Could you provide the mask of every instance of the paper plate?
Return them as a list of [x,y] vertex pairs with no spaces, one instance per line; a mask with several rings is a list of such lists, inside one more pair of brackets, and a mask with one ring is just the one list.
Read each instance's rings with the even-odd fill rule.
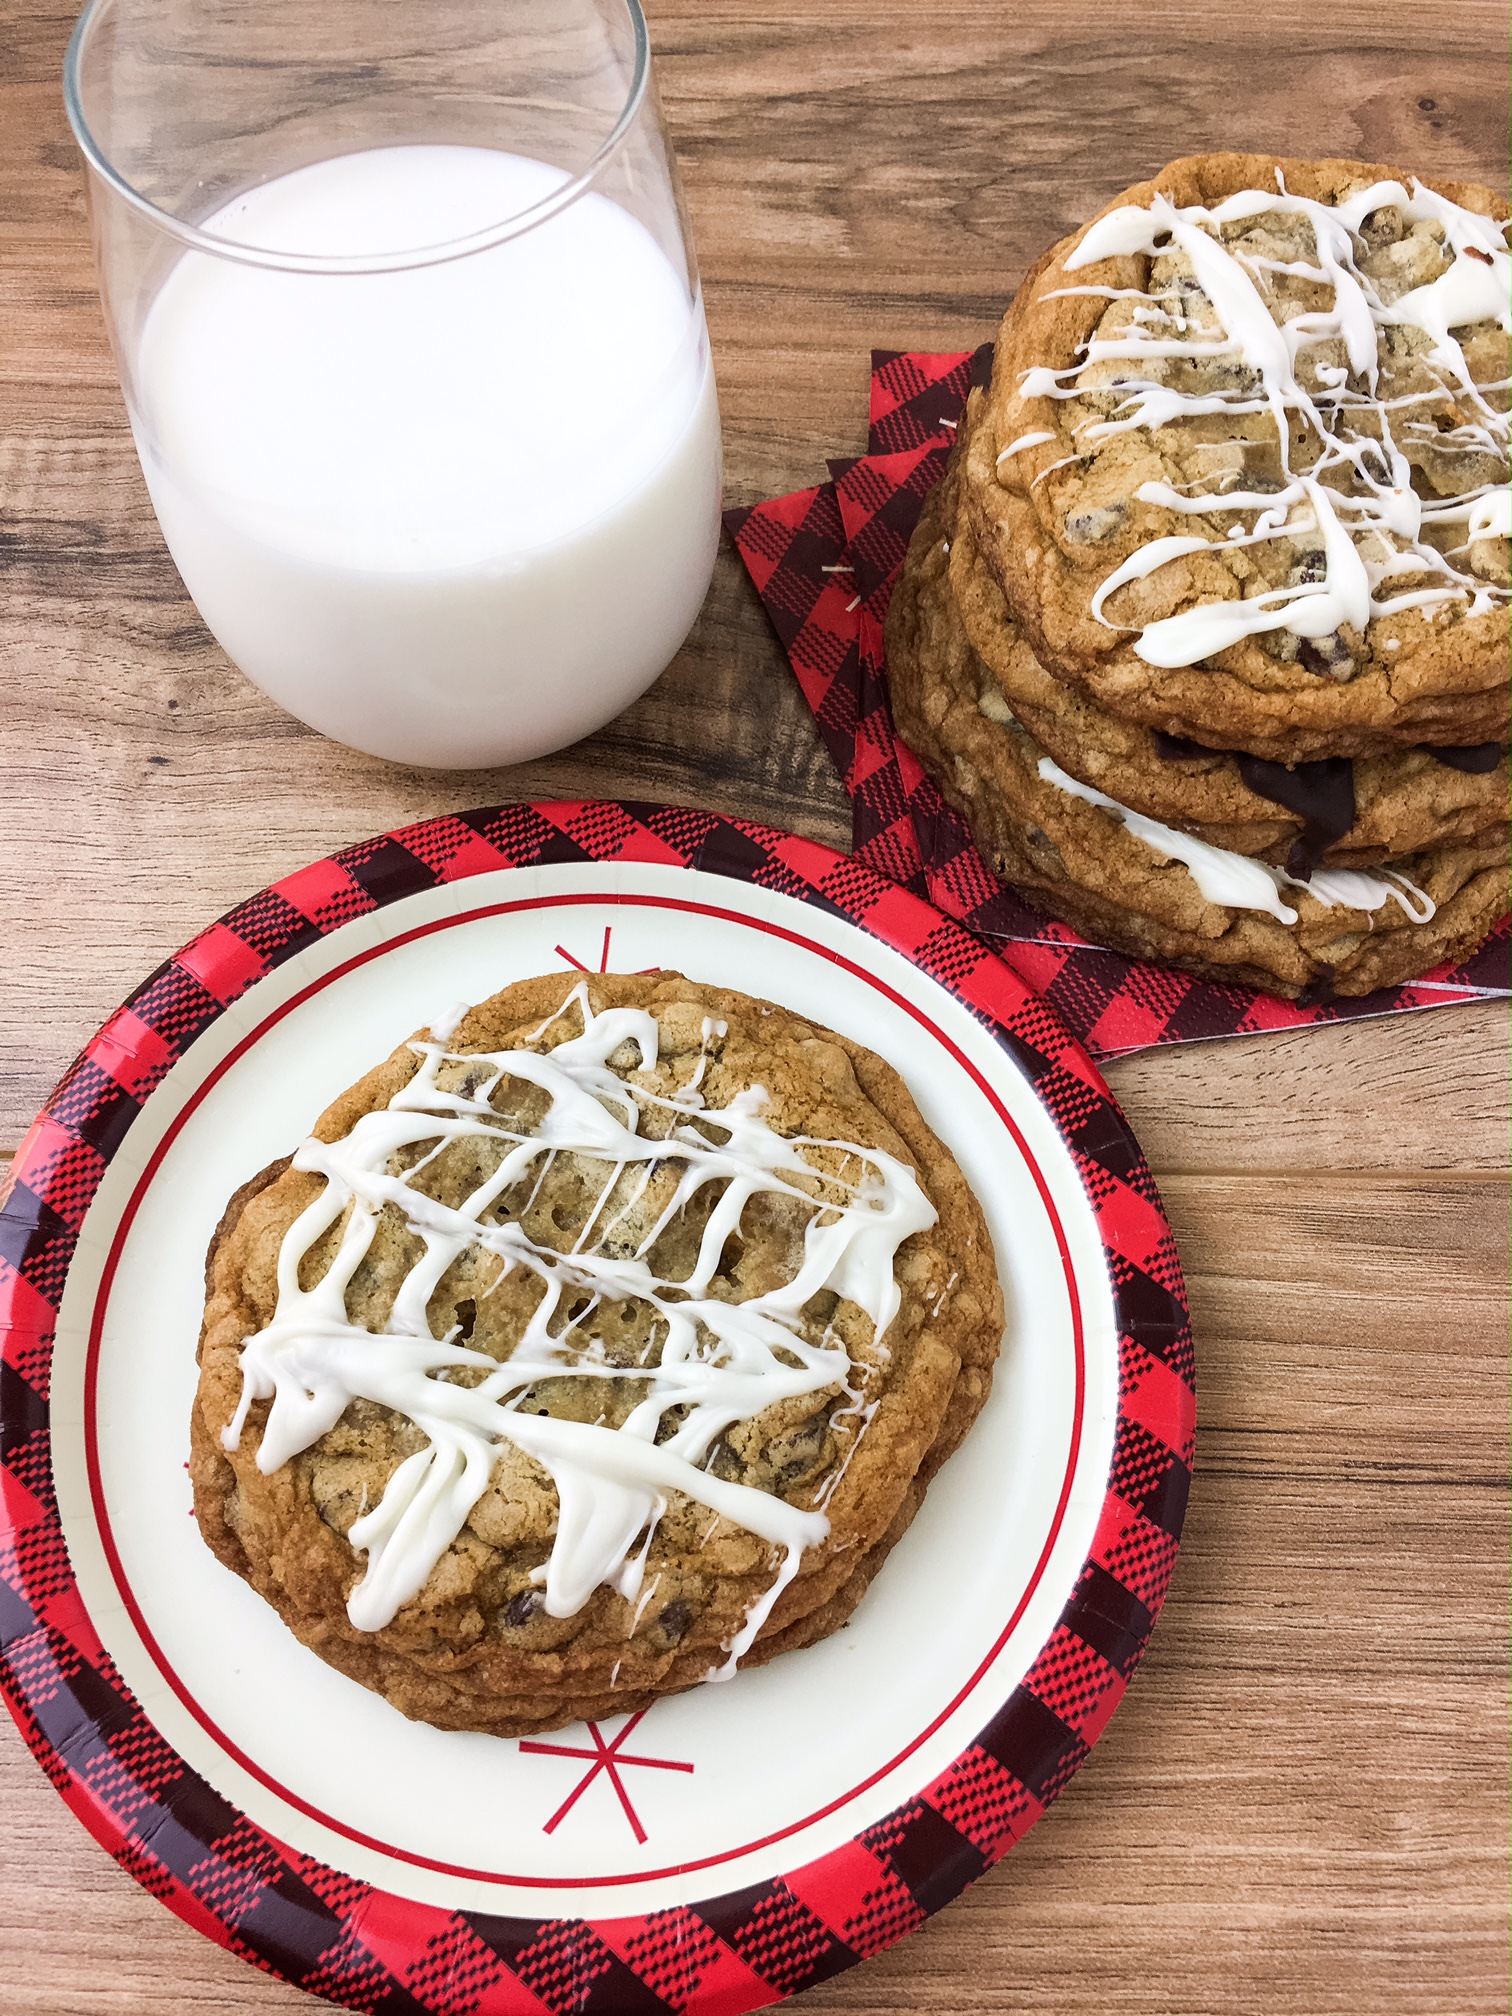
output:
[[[1021,1838],[1089,1753],[1145,1647],[1175,1560],[1193,1453],[1193,1361],[1179,1262],[1147,1166],[1098,1073],[1041,1001],[963,929],[875,873],[810,842],[704,812],[586,802],[492,808],[387,834],[288,877],[215,923],[131,996],[67,1073],[21,1147],[0,1215],[0,1677],[15,1718],[63,1798],[132,1875],[195,1927],[300,1986],[354,2008],[446,2016],[740,2016],[823,1979],[900,1939]],[[984,1204],[1006,1293],[1009,1324],[992,1399],[848,1627],[820,1644],[625,1718],[517,1742],[424,1728],[324,1665],[198,1540],[185,1464],[205,1247],[231,1190],[301,1138],[325,1103],[417,1026],[528,974],[665,967],[779,1002],[864,1043],[898,1067]]]

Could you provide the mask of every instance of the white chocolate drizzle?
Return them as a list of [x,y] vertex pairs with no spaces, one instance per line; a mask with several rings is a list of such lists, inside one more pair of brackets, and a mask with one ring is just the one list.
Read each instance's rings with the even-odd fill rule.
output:
[[1053,432],[1046,430],[1034,430],[1021,435],[998,453],[997,460],[998,464],[1032,447],[1052,441],[1057,437]]
[[[1180,293],[1143,294],[1137,289],[1077,285],[1056,292],[1138,300],[1130,328],[1082,343],[1079,360],[1062,370],[1034,366],[1021,377],[1022,398],[1075,399],[1087,366],[1114,360],[1137,368],[1115,382],[1120,399],[1114,418],[1087,422],[1077,433],[1086,443],[1203,414],[1273,415],[1285,481],[1277,488],[1245,492],[1240,469],[1220,473],[1233,487],[1178,491],[1166,483],[1144,483],[1136,498],[1181,514],[1232,514],[1240,520],[1225,538],[1165,536],[1149,542],[1103,579],[1090,612],[1109,628],[1138,627],[1135,655],[1157,667],[1188,666],[1253,635],[1284,628],[1309,640],[1401,611],[1460,602],[1473,617],[1506,602],[1509,591],[1453,564],[1474,542],[1512,534],[1512,492],[1506,483],[1482,483],[1445,498],[1420,495],[1394,430],[1431,440],[1441,451],[1507,460],[1508,415],[1488,402],[1508,384],[1476,384],[1454,331],[1488,321],[1512,330],[1512,264],[1498,224],[1414,183],[1376,183],[1334,206],[1278,191],[1243,190],[1213,207],[1177,207],[1163,195],[1096,220],[1066,262],[1068,272],[1114,257],[1156,253],[1167,243],[1184,253],[1222,328],[1198,333],[1176,309]],[[1140,627],[1116,625],[1102,610],[1114,591],[1198,550],[1232,550],[1285,537],[1321,552],[1321,575],[1234,599],[1205,602]],[[1438,277],[1388,302],[1356,260],[1356,238],[1370,213],[1390,206],[1410,222],[1437,226],[1449,264]],[[1276,261],[1224,243],[1221,226],[1279,211],[1304,218],[1312,228],[1316,263]],[[1405,324],[1427,335],[1435,390],[1394,400],[1379,396],[1379,348],[1382,332]],[[1332,307],[1277,320],[1261,286],[1269,268],[1332,288]],[[1225,361],[1234,381],[1210,392],[1181,391],[1136,367],[1161,359]],[[1342,345],[1348,367],[1315,363],[1316,392],[1297,381],[1302,354],[1325,344]],[[1458,424],[1446,433],[1413,415],[1411,408],[1447,392]],[[1428,541],[1428,531],[1465,525],[1466,544],[1446,551]],[[1294,469],[1293,440],[1298,417],[1312,460]],[[1031,432],[1019,437],[998,461],[1045,437]]]
[[[222,1441],[235,1450],[253,1401],[272,1400],[255,1460],[268,1475],[331,1431],[354,1400],[367,1400],[415,1423],[429,1444],[395,1469],[377,1506],[358,1517],[347,1536],[367,1565],[347,1604],[350,1621],[365,1633],[381,1629],[423,1586],[486,1490],[501,1445],[512,1442],[545,1469],[558,1492],[557,1530],[541,1580],[548,1614],[571,1617],[606,1583],[634,1607],[632,1634],[650,1592],[641,1588],[655,1527],[676,1492],[767,1542],[781,1557],[775,1581],[753,1606],[713,1677],[727,1677],[800,1567],[802,1552],[827,1538],[828,1518],[703,1468],[718,1437],[783,1398],[838,1389],[860,1410],[853,1363],[831,1326],[817,1346],[803,1334],[803,1305],[828,1288],[871,1318],[876,1351],[901,1302],[893,1265],[899,1245],[938,1218],[911,1169],[880,1149],[780,1135],[761,1117],[769,1095],[758,1085],[711,1109],[700,1089],[719,1024],[706,1019],[696,1074],[669,1099],[609,1068],[610,1056],[633,1043],[645,1074],[657,1065],[657,1019],[641,1008],[592,1010],[585,981],[531,1040],[576,1005],[583,1031],[551,1048],[454,1055],[440,1039],[413,1043],[421,1067],[385,1108],[363,1115],[340,1141],[306,1140],[292,1166],[324,1176],[326,1185],[283,1237],[273,1320],[241,1348],[242,1399]],[[543,1290],[506,1361],[432,1334],[427,1309],[448,1268],[471,1248],[494,1257],[500,1279],[523,1266]],[[811,1206],[798,1273],[742,1303],[707,1293],[748,1200],[768,1191]],[[570,1254],[534,1243],[515,1217],[484,1216],[540,1162],[536,1188],[558,1154],[591,1158],[612,1170]],[[386,1208],[398,1211],[425,1250],[402,1282],[381,1335],[352,1321],[345,1296]],[[657,1365],[615,1366],[573,1320],[556,1336],[548,1328],[563,1301],[584,1294],[596,1301],[638,1298],[652,1309],[663,1336]],[[537,1380],[632,1379],[640,1390],[626,1419],[614,1428],[520,1410],[520,1399]],[[508,1145],[496,1169],[456,1208],[424,1195],[406,1180],[450,1144],[473,1136]],[[709,1183],[720,1185],[687,1279],[661,1280],[645,1258],[675,1215]],[[634,1254],[611,1251],[608,1232],[668,1162],[680,1170],[672,1198]],[[530,1133],[514,1132],[489,1101],[506,1078],[541,1088],[550,1107]],[[314,1286],[301,1287],[301,1265],[319,1240],[342,1225],[336,1256]],[[840,1150],[861,1165],[857,1182],[819,1170],[804,1149]],[[465,1061],[473,1091],[443,1090],[437,1079],[445,1063]],[[669,1134],[643,1135],[640,1116],[653,1107],[675,1117]],[[608,1208],[626,1172],[641,1169],[640,1185],[611,1217]],[[423,1146],[426,1152],[407,1173],[393,1170],[396,1152]],[[672,1409],[682,1417],[667,1440],[655,1439]],[[448,1376],[459,1367],[486,1376],[470,1386]]]
[[1426,923],[1436,912],[1435,900],[1394,869],[1374,876],[1358,870],[1318,867],[1305,880],[1271,864],[1208,843],[1146,817],[1064,772],[1047,756],[1037,765],[1040,778],[1065,793],[1115,814],[1131,834],[1160,854],[1186,867],[1206,901],[1231,908],[1262,911],[1287,926],[1297,923],[1299,913],[1281,898],[1282,888],[1304,889],[1323,908],[1343,907],[1372,914],[1394,900],[1413,923]]

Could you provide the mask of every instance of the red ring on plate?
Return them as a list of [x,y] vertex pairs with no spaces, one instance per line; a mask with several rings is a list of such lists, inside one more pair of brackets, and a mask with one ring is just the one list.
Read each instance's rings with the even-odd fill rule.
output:
[[[1174,1565],[1189,1480],[1195,1412],[1191,1340],[1178,1260],[1147,1166],[1098,1072],[1046,1006],[968,932],[856,861],[772,829],[684,809],[592,802],[494,808],[433,820],[349,848],[239,905],[137,989],[64,1076],[21,1147],[0,1204],[0,1685],[23,1732],[64,1798],[123,1866],[202,1932],[306,1988],[352,2008],[492,2016],[549,2010],[641,2016],[737,2016],[810,1985],[899,1939],[1005,1853],[1064,1786],[1106,1723],[1145,1647]],[[271,1837],[192,1771],[151,1724],[99,1643],[72,1577],[53,1493],[46,1393],[53,1325],[79,1226],[107,1165],[154,1086],[210,1022],[276,964],[355,917],[447,880],[558,861],[651,861],[757,882],[839,915],[901,952],[968,1006],[1013,1056],[1065,1137],[1100,1225],[1121,1333],[1119,1417],[1102,1519],[1067,1606],[1028,1673],[970,1747],[922,1793],[820,1860],[735,1894],[615,1920],[506,1918],[415,1903],[362,1883]],[[187,1107],[134,1191],[97,1298],[97,1324],[130,1215]],[[706,906],[608,893],[575,900]],[[90,1483],[103,1516],[92,1435]],[[462,920],[425,925],[379,949]]]

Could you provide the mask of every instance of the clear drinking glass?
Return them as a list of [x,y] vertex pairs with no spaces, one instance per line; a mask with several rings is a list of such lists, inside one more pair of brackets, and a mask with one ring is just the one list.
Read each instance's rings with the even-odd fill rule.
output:
[[526,759],[591,732],[643,691],[673,656],[699,610],[712,570],[719,525],[721,439],[701,294],[637,0],[91,0],[71,38],[64,79],[69,117],[85,157],[104,305],[138,452],[165,541],[204,620],[233,661],[273,699],[319,731],[377,756],[435,767],[469,767]]

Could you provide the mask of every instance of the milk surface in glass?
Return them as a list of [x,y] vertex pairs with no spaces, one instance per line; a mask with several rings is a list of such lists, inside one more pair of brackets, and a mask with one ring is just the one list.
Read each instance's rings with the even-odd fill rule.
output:
[[[378,756],[451,768],[525,759],[588,732],[627,705],[671,659],[697,613],[711,573],[719,523],[720,430],[701,305],[646,229],[617,203],[589,192],[531,230],[489,250],[387,274],[286,273],[189,250],[175,264],[147,313],[137,347],[131,414],[147,482],[168,546],[203,617],[230,657],[271,697],[322,732]],[[566,183],[565,171],[513,154],[457,145],[374,149],[316,163],[249,190],[202,223],[209,234],[286,253],[366,256],[445,244],[519,214]]]

